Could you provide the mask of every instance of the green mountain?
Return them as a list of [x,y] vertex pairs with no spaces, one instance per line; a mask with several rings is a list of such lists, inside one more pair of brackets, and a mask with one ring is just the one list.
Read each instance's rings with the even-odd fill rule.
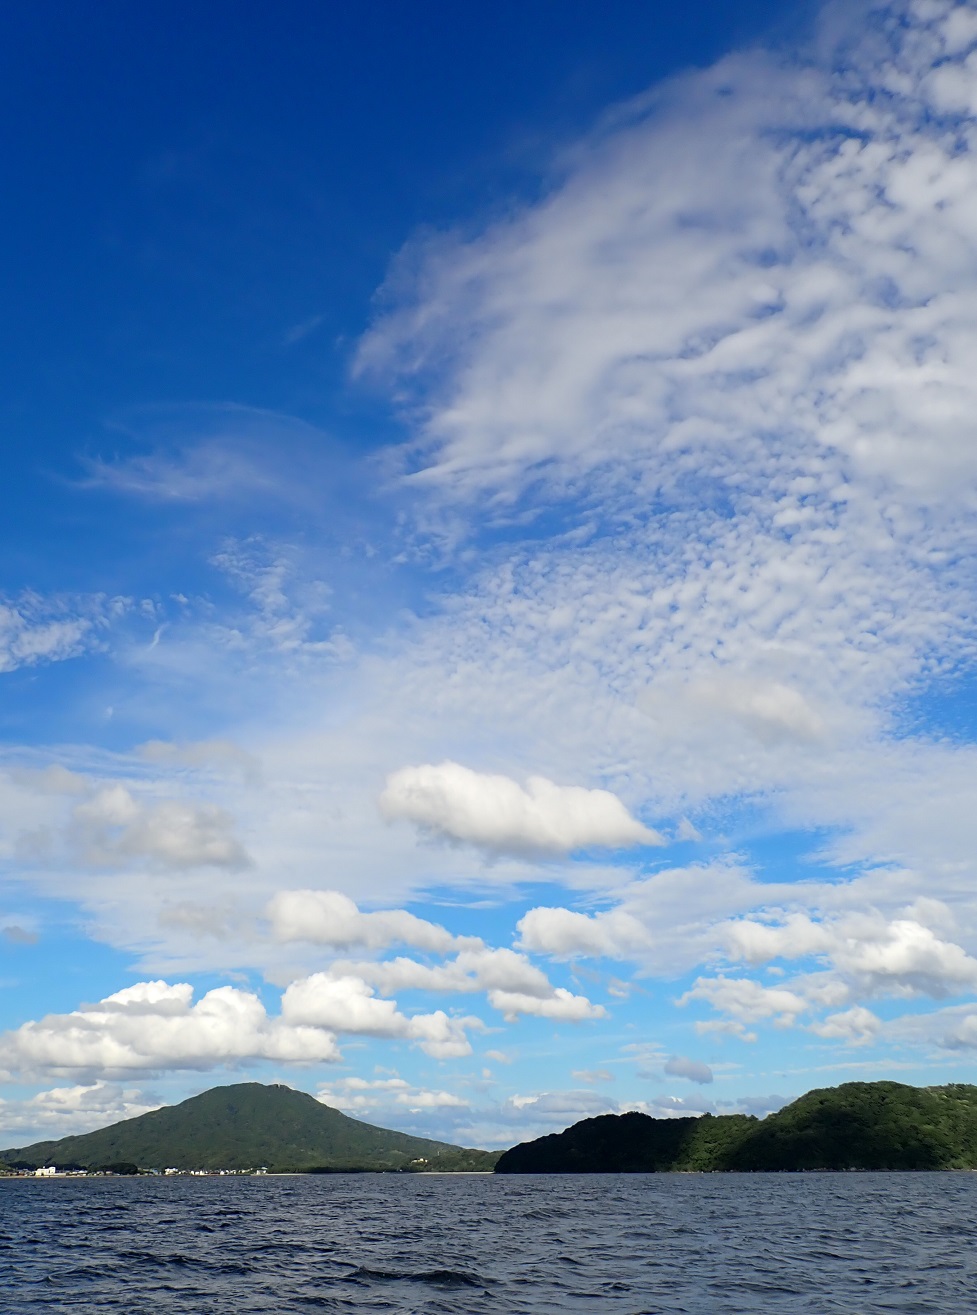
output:
[[143,1168],[240,1169],[263,1167],[280,1171],[411,1169],[415,1171],[491,1170],[497,1155],[386,1130],[355,1120],[303,1093],[284,1086],[247,1083],[214,1088],[174,1106],[164,1108],[91,1133],[0,1151],[0,1161],[34,1167],[46,1164],[92,1168],[131,1163]]
[[581,1121],[562,1133],[542,1137],[505,1151],[496,1164],[496,1173],[862,1170],[977,1169],[977,1087],[962,1084],[925,1088],[881,1081],[852,1083],[812,1091],[764,1120],[742,1115],[657,1119],[638,1113],[602,1116]]

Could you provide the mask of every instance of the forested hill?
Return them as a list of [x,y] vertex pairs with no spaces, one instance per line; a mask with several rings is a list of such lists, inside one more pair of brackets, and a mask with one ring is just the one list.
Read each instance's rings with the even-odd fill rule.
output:
[[977,1169],[977,1086],[958,1084],[923,1089],[888,1081],[850,1083],[812,1091],[764,1120],[742,1115],[655,1119],[637,1112],[586,1119],[563,1132],[518,1145],[501,1155],[495,1168],[498,1173],[860,1170]]
[[179,1104],[124,1121],[92,1133],[0,1151],[0,1160],[12,1164],[95,1167],[128,1162],[143,1168],[236,1169],[266,1167],[272,1170],[348,1169],[490,1170],[496,1156],[373,1126],[351,1118],[308,1095],[283,1086],[248,1083],[214,1088]]

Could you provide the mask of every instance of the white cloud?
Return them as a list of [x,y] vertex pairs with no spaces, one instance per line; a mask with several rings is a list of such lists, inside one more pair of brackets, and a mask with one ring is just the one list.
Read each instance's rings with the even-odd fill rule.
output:
[[233,444],[211,439],[188,445],[182,450],[170,452],[159,450],[134,455],[126,459],[109,461],[98,459],[88,462],[86,486],[110,489],[116,493],[166,502],[196,502],[217,499],[238,499],[279,491],[278,482],[256,454],[236,450]]
[[543,1121],[548,1124],[564,1126],[584,1118],[635,1111],[658,1118],[681,1117],[702,1113],[713,1108],[711,1103],[695,1096],[685,1099],[667,1096],[654,1100],[617,1101],[590,1090],[570,1090],[566,1091],[547,1091],[539,1093],[513,1096],[506,1103],[516,1115],[516,1121],[524,1122],[529,1118]]
[[481,947],[462,951],[451,960],[432,966],[404,957],[373,963],[336,963],[333,972],[352,972],[373,983],[386,995],[405,989],[452,993],[474,993],[493,989],[530,995],[543,999],[552,996],[554,988],[545,974],[524,955],[510,949]]
[[97,865],[114,865],[134,859],[144,859],[168,868],[212,866],[236,869],[247,866],[250,861],[246,851],[233,834],[232,818],[217,805],[169,799],[147,804],[140,801],[122,784],[116,783],[99,788],[91,798],[75,806],[72,814],[71,833],[86,862]]
[[408,1017],[399,1012],[394,1001],[376,997],[371,986],[358,977],[346,975],[338,977],[318,973],[292,983],[286,990],[282,1000],[282,1019],[290,1025],[308,1025],[333,1031],[392,1038],[407,1038],[417,1042],[421,1049],[437,1059],[469,1055],[472,1049],[464,1028],[480,1024],[476,1018],[455,1019],[440,1011]]
[[562,854],[589,847],[623,848],[664,843],[658,834],[634,819],[616,796],[604,790],[558,785],[540,776],[529,777],[525,788],[506,776],[479,773],[453,762],[404,768],[390,775],[380,801],[381,812],[389,819],[406,818],[432,834],[476,845],[495,852]]
[[333,1034],[318,1027],[296,1026],[268,1015],[257,995],[229,986],[209,990],[195,1004],[189,983],[140,982],[69,1014],[49,1015],[3,1035],[1,1051],[6,1065],[16,1071],[65,1073],[82,1072],[105,1076],[135,1070],[206,1069],[246,1059],[267,1059],[296,1062],[326,1062],[340,1058]]
[[938,997],[977,987],[977,960],[958,945],[937,936],[931,928],[911,918],[897,918],[890,921],[870,912],[859,912],[817,923],[805,914],[792,914],[781,924],[765,924],[747,918],[725,925],[731,956],[759,964],[777,958],[794,959],[817,955],[833,966],[852,991],[870,995],[920,993]]
[[143,407],[112,423],[115,432],[125,434],[127,451],[113,457],[88,459],[82,487],[106,489],[121,495],[164,503],[189,504],[281,500],[294,505],[309,499],[317,464],[314,455],[326,449],[336,456],[326,435],[305,421],[271,411],[238,404]]
[[977,1050],[977,1013],[968,1013],[953,1019],[945,1032],[940,1035],[934,1019],[926,1019],[927,1029],[927,1036],[943,1048],[950,1051]]
[[835,938],[826,925],[814,922],[807,914],[794,913],[788,916],[782,923],[773,925],[750,919],[740,919],[727,924],[723,930],[731,958],[744,960],[752,964],[762,964],[778,958],[790,959],[826,953],[835,943]]
[[713,1071],[709,1066],[703,1063],[681,1055],[673,1055],[666,1062],[664,1066],[665,1075],[681,1077],[700,1085],[712,1084],[714,1077]]
[[390,1111],[390,1117],[396,1119],[397,1115],[392,1107],[405,1107],[412,1112],[448,1109],[467,1109],[470,1103],[458,1094],[442,1090],[419,1087],[399,1077],[368,1080],[354,1076],[325,1085],[318,1090],[317,1098],[329,1106],[360,1114],[386,1108]]
[[721,914],[756,906],[761,900],[790,887],[763,887],[748,870],[734,863],[717,863],[664,869],[648,877],[628,880],[623,870],[617,893],[618,903],[608,910],[587,914],[560,907],[539,907],[531,910],[517,923],[521,944],[526,950],[560,959],[591,956],[634,962],[655,974],[678,975],[717,953],[725,933],[716,928]]
[[514,1021],[520,1014],[566,1021],[581,1021],[608,1017],[604,1006],[593,1004],[584,997],[573,994],[564,988],[555,988],[551,996],[545,997],[495,989],[488,991],[488,999],[491,1006],[503,1013],[507,1021]]
[[425,1109],[468,1108],[468,1102],[455,1094],[444,1091],[434,1090],[416,1090],[411,1092],[400,1092],[396,1098],[397,1102],[415,1111]]
[[84,795],[89,792],[90,782],[82,775],[68,769],[59,763],[52,763],[43,768],[13,767],[10,772],[11,778],[31,790],[43,794],[74,796]]
[[846,938],[833,956],[841,970],[863,980],[869,989],[880,991],[900,989],[939,996],[977,987],[977,961],[958,945],[940,939],[928,928],[908,919],[898,919],[889,924],[878,936],[871,936],[872,926],[863,939]]
[[710,672],[706,669],[688,681],[662,679],[638,697],[638,705],[657,725],[665,727],[700,720],[707,733],[720,721],[725,721],[736,734],[750,736],[764,745],[775,746],[783,742],[816,743],[828,737],[831,715],[813,706],[809,695],[769,674],[738,674],[720,669]]
[[551,745],[552,758],[620,779],[653,812],[745,793],[777,798],[805,824],[852,832],[848,862],[898,853],[903,861],[974,853],[970,809],[905,807],[913,791],[955,772],[962,794],[974,788],[974,763],[948,744],[886,743],[886,709],[939,664],[965,663],[974,655],[971,556],[974,547],[973,334],[977,303],[970,220],[977,195],[973,120],[933,117],[934,88],[976,84],[951,6],[897,7],[884,36],[852,19],[842,53],[810,52],[802,68],[761,53],[742,54],[621,108],[566,160],[548,195],[470,240],[428,244],[412,294],[402,278],[362,350],[362,362],[425,389],[422,421],[405,456],[409,484],[428,493],[427,515],[512,523],[543,504],[570,534],[510,551],[499,566],[488,565],[431,640],[451,652],[443,670],[468,673],[486,707],[507,708],[511,735]]
[[[41,894],[81,900],[104,940],[181,971],[260,965],[282,984],[322,963],[310,946],[379,948],[399,942],[439,955],[460,950],[446,931],[391,907],[427,890],[559,880],[568,888],[522,918],[522,948],[557,958],[604,956],[668,977],[703,972],[690,998],[718,1009],[699,1030],[751,1037],[754,1024],[805,1019],[824,1040],[865,1040],[874,1030],[863,997],[972,992],[977,951],[977,750],[945,736],[906,734],[904,699],[972,663],[977,285],[972,218],[977,209],[977,130],[967,116],[975,83],[964,5],[892,6],[890,31],[799,69],[762,54],[741,55],[618,110],[565,161],[548,195],[470,242],[432,243],[417,288],[364,343],[363,360],[405,366],[424,390],[415,439],[406,451],[402,559],[415,569],[489,527],[472,552],[451,556],[450,587],[336,675],[333,574],[284,545],[233,539],[212,560],[246,595],[245,613],[174,625],[149,654],[124,659],[141,680],[133,700],[195,697],[208,735],[252,709],[247,749],[264,779],[188,746],[138,751],[130,778],[87,795],[75,834],[97,873],[41,861],[28,876]],[[647,844],[658,837],[635,817],[694,818],[678,835],[715,853],[736,842],[745,799],[753,830],[808,832],[823,869],[780,856],[754,873],[731,861],[640,876],[596,864],[536,862],[581,847]],[[119,490],[183,504],[256,492],[270,465],[208,430],[198,451],[171,442],[97,473]],[[511,1013],[594,1009],[565,1001],[525,954],[474,949],[436,966],[411,961],[338,967],[378,990],[493,991]],[[108,633],[87,611],[16,604],[0,626],[0,666],[69,654]],[[4,834],[59,832],[48,806],[60,789],[66,809],[86,792],[67,772],[0,786]],[[383,798],[388,814],[485,851],[404,845],[401,830],[376,826],[376,783],[399,763],[442,764],[395,771]],[[716,967],[806,959],[819,969],[769,987]],[[922,888],[947,906],[946,926],[911,910]],[[260,935],[260,913],[285,879],[292,886],[269,911],[280,940]],[[387,1003],[360,992],[347,998],[377,1025]],[[458,762],[507,763],[515,777],[477,774]],[[246,818],[250,869],[234,836],[230,818]],[[968,1026],[956,1015],[946,1035],[964,1045]],[[604,792],[553,785],[564,780],[605,783]],[[222,924],[227,934],[200,948],[199,934]],[[204,900],[194,863],[210,866]]]
[[489,1004],[511,1022],[524,1014],[572,1022],[607,1017],[605,1008],[563,988],[554,987],[545,974],[523,955],[507,948],[484,948],[463,951],[447,963],[430,966],[405,957],[374,963],[335,963],[331,974],[354,973],[357,980],[372,982],[388,995],[404,989],[451,993],[486,992]]
[[633,959],[642,955],[650,948],[651,939],[647,930],[633,914],[618,910],[587,915],[562,908],[537,907],[527,912],[517,925],[522,944],[527,950],[560,958],[587,956]]
[[977,1049],[977,1008],[972,1000],[930,1011],[915,1011],[882,1023],[881,1034],[885,1039],[905,1048],[912,1055],[931,1057],[941,1054],[945,1063],[948,1051],[950,1055]]
[[444,928],[402,910],[387,910],[369,913],[362,913],[353,900],[338,891],[320,890],[281,891],[273,897],[266,910],[275,937],[281,941],[304,941],[340,949],[358,945],[377,950],[398,943],[437,953],[445,953],[466,941],[450,934]]
[[811,1024],[810,1030],[817,1035],[829,1040],[840,1039],[855,1045],[868,1044],[876,1039],[882,1026],[881,1020],[864,1006],[854,1006],[847,1010],[827,1016],[819,1022]]
[[0,1146],[26,1145],[38,1140],[58,1139],[64,1136],[82,1134],[122,1120],[136,1117],[159,1107],[159,1103],[148,1100],[141,1091],[102,1081],[91,1084],[47,1089],[23,1100],[0,1100]]
[[0,673],[73,658],[100,645],[110,625],[130,609],[132,600],[120,597],[111,598],[101,595],[72,598],[44,598],[32,592],[26,592],[16,598],[0,599]]
[[[960,495],[975,469],[969,426],[974,401],[966,323],[973,314],[975,279],[969,233],[976,167],[959,142],[969,140],[977,72],[962,47],[949,54],[945,34],[954,6],[895,5],[906,24],[847,43],[845,51],[802,67],[757,51],[727,58],[711,70],[688,75],[622,109],[576,153],[548,196],[471,240],[428,244],[413,293],[379,321],[361,347],[361,365],[434,380],[437,393],[414,451],[415,479],[462,497],[494,492],[510,497],[542,481],[558,487],[643,454],[647,490],[673,489],[680,475],[715,474],[733,488],[735,470],[763,461],[777,478],[784,458],[816,487],[833,466],[869,481],[882,478],[917,496]],[[785,524],[802,525],[810,504],[794,495],[777,508]],[[858,7],[848,33],[864,36],[864,13]],[[954,122],[932,116],[935,97]]]
[[705,1001],[718,1011],[728,1015],[735,1024],[746,1024],[769,1020],[779,1027],[790,1027],[809,1007],[809,1003],[798,993],[782,987],[766,987],[750,979],[721,977],[715,978],[698,977],[690,989],[679,998],[677,1002],[681,1006],[699,1000]]

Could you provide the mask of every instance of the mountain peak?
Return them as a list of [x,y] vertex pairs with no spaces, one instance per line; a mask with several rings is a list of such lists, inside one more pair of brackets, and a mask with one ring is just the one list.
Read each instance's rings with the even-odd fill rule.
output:
[[491,1169],[494,1155],[382,1128],[353,1119],[310,1095],[281,1083],[246,1082],[215,1087],[183,1101],[91,1133],[0,1151],[0,1161],[35,1164],[75,1164],[87,1168],[127,1161],[144,1168],[243,1169],[262,1166],[283,1170],[382,1170],[420,1168]]

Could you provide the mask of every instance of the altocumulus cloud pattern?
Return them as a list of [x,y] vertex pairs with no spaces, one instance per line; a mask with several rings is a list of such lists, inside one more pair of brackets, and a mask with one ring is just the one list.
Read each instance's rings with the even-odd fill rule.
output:
[[[0,612],[0,671],[41,682],[68,729],[6,740],[0,782],[7,888],[0,926],[11,954],[51,954],[59,936],[88,974],[10,1012],[0,1047],[8,1129],[71,1131],[148,1108],[231,1071],[294,1081],[363,1116],[468,1144],[503,1144],[598,1111],[766,1110],[810,1086],[859,1074],[967,1080],[977,1046],[976,752],[973,707],[977,437],[977,11],[942,0],[826,7],[806,38],[749,46],[614,105],[551,160],[537,185],[498,208],[409,234],[349,353],[348,387],[388,401],[396,438],[343,446],[317,422],[242,402],[141,414],[110,453],[86,456],[66,497],[181,538],[165,590],[148,571],[118,591],[10,589]],[[313,342],[314,316],[280,350]]]

